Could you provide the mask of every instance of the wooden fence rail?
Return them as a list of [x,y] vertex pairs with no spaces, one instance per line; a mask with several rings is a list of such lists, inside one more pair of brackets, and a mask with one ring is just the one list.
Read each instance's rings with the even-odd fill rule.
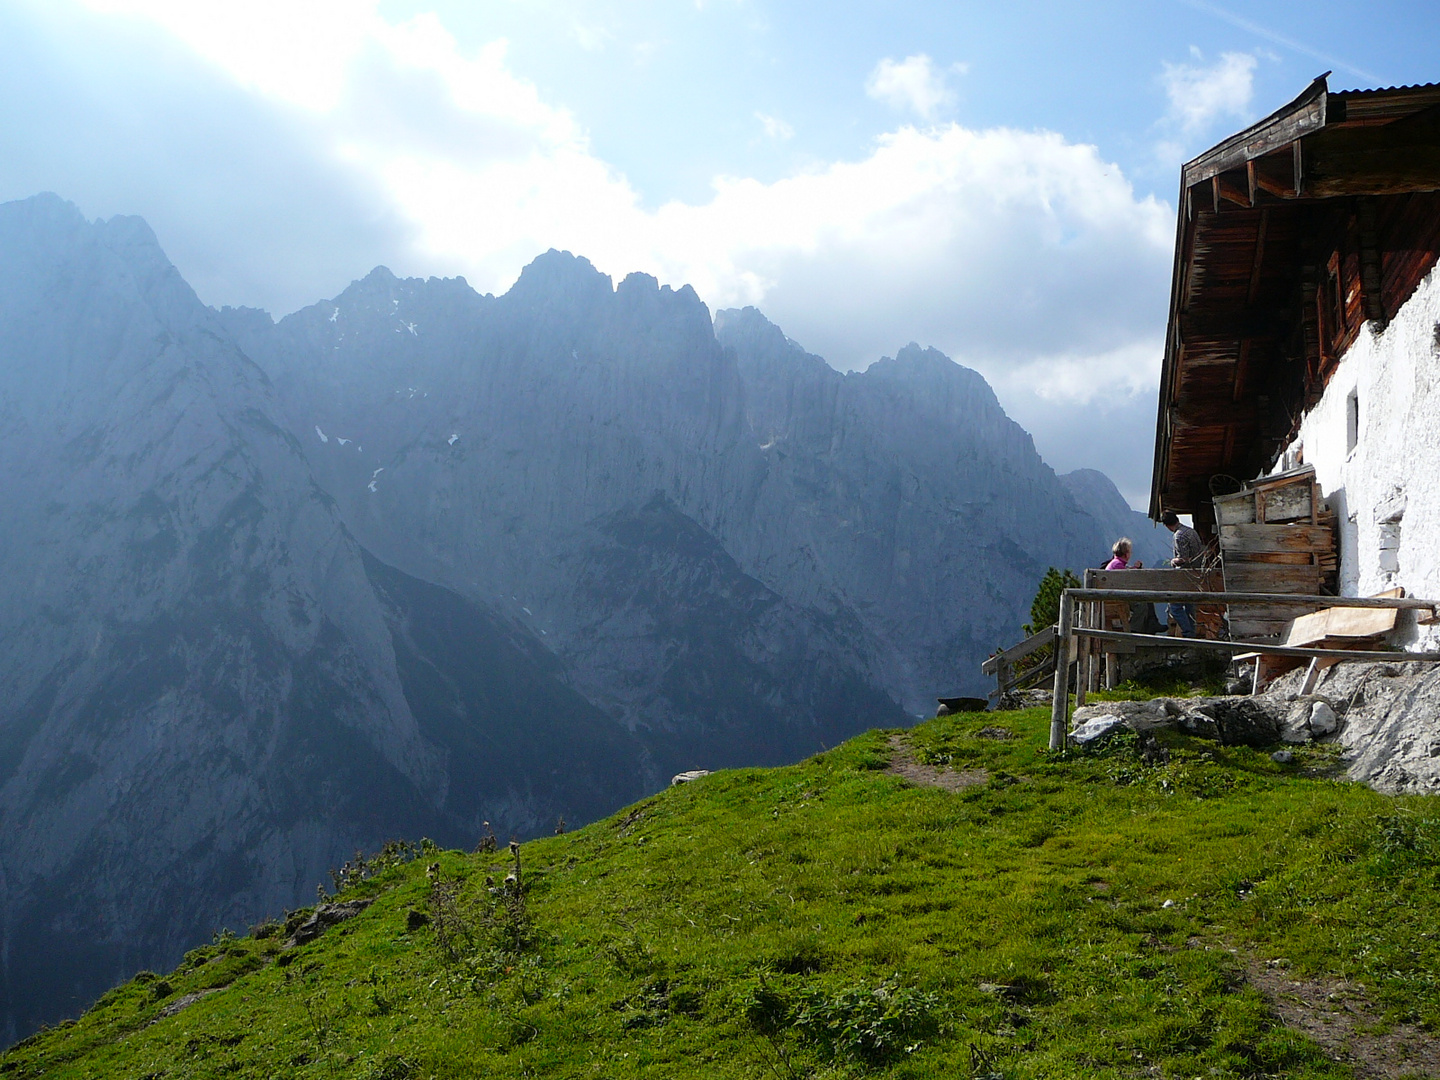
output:
[[1056,627],[1048,626],[1016,645],[997,653],[982,663],[982,674],[995,675],[997,682],[997,705],[1008,691],[1032,685],[1053,672],[1053,657],[1024,673],[1017,678],[1014,673],[1015,662],[1054,642],[1056,635]]
[[1382,609],[1406,609],[1428,611],[1431,618],[1440,617],[1436,601],[1401,597],[1339,597],[1291,594],[1076,588],[1062,591],[1055,652],[1056,658],[1049,745],[1052,750],[1064,749],[1069,701],[1069,663],[1077,654],[1079,637],[1161,644],[1183,643],[1188,646],[1229,648],[1255,653],[1309,657],[1353,659],[1391,659],[1402,662],[1440,660],[1440,653],[1370,652],[1292,647],[1249,642],[1221,642],[1130,634],[1074,626],[1075,602],[1102,601],[1236,605],[1283,605],[1315,609],[1340,607]]

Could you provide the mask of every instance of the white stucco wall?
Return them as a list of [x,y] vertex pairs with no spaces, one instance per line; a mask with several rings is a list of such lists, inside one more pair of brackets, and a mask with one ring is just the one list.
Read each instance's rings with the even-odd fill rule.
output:
[[[1293,463],[1297,452],[1316,469],[1317,480],[1336,513],[1339,527],[1341,593],[1362,596],[1400,585],[1419,598],[1440,599],[1440,274],[1432,270],[1386,329],[1377,334],[1368,323],[1337,369],[1320,401],[1302,421],[1297,440],[1284,457]],[[1440,627],[1418,627],[1408,615],[1397,638],[1411,647],[1440,647]],[[1347,400],[1353,391],[1359,399],[1358,443],[1352,452],[1347,447]]]

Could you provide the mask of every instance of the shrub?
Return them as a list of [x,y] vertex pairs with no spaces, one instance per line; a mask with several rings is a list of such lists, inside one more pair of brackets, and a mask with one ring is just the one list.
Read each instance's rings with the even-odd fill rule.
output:
[[805,1037],[832,1058],[858,1063],[880,1064],[916,1050],[926,1038],[933,1036],[938,1028],[937,1014],[939,1003],[936,995],[911,987],[903,987],[894,978],[872,985],[858,983],[834,993],[812,990],[805,994],[795,1015],[794,1026]]

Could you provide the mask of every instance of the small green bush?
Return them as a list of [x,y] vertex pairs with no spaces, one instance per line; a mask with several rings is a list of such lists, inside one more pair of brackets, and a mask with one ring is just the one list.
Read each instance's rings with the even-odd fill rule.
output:
[[832,993],[820,990],[807,991],[794,1015],[793,1027],[831,1059],[860,1064],[880,1065],[915,1051],[938,1030],[939,999],[935,994],[902,985],[894,977],[876,984],[857,983]]

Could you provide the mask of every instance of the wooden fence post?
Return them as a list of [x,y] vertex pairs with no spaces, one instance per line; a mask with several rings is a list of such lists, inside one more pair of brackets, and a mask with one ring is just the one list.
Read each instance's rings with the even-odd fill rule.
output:
[[1055,665],[1049,747],[1052,751],[1064,749],[1068,716],[1069,676],[1070,656],[1072,641],[1072,615],[1073,601],[1069,590],[1063,590],[1060,600],[1058,628],[1054,646]]

